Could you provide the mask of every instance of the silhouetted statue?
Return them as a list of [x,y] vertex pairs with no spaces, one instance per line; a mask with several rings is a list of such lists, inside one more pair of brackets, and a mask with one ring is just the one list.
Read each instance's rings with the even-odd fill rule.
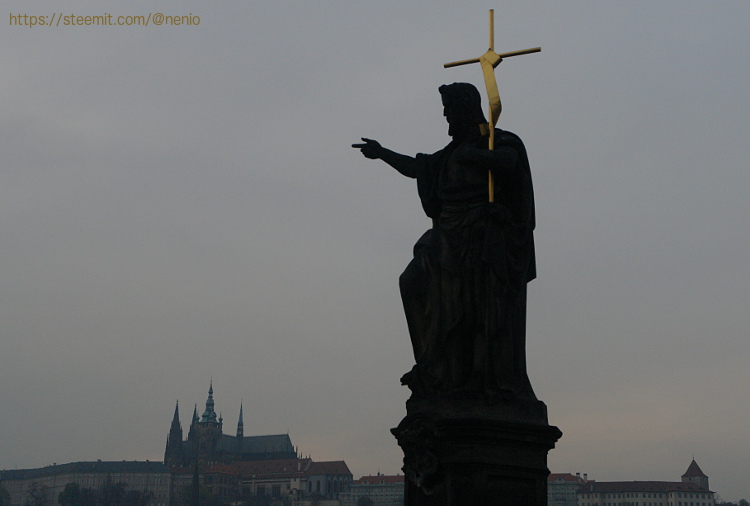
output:
[[[455,83],[439,87],[452,141],[443,149],[433,154],[403,155],[384,148],[375,140],[363,138],[361,144],[354,144],[367,158],[383,160],[405,176],[415,178],[424,210],[433,221],[433,227],[418,240],[414,248],[414,258],[400,277],[400,288],[416,364],[402,379],[417,398],[440,394],[481,393],[489,403],[514,398],[536,399],[527,376],[525,354],[526,284],[536,276],[533,235],[535,223],[532,181],[526,152],[522,141],[513,133],[495,129],[495,150],[488,150],[488,127],[482,111],[480,94],[472,84]],[[493,174],[494,202],[488,201],[488,170]]]

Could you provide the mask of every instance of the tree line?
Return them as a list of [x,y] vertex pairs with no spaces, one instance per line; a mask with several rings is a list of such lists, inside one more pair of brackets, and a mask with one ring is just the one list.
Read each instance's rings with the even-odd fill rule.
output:
[[[59,495],[56,502],[63,506],[147,506],[154,496],[152,492],[136,490],[127,490],[128,484],[120,482],[116,483],[110,481],[98,489],[83,488],[76,483],[67,483]],[[48,489],[34,481],[27,491],[24,506],[50,506],[54,504],[49,496]],[[11,506],[11,497],[7,490],[0,486],[0,506]]]
[[63,491],[58,496],[58,501],[61,506],[147,506],[154,496],[153,492],[138,490],[127,490],[128,484],[123,482],[113,483],[105,483],[100,489],[83,488],[76,483],[67,483]]

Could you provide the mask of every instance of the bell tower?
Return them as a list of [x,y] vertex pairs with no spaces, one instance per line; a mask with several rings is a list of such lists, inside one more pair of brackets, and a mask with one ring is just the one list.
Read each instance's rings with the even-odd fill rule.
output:
[[700,487],[704,489],[709,490],[709,478],[702,471],[694,459],[693,459],[686,472],[682,476],[682,482],[689,483],[694,483]]
[[204,412],[200,419],[192,430],[196,431],[198,456],[200,460],[213,461],[215,446],[222,434],[222,430],[223,422],[222,418],[218,417],[214,409],[213,389],[211,381]]

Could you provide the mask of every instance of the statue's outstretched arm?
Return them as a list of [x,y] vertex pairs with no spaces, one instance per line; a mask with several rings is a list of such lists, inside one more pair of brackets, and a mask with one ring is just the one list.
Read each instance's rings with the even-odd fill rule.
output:
[[381,159],[406,177],[416,178],[416,159],[407,155],[400,154],[383,147],[375,140],[366,138],[362,138],[363,143],[353,144],[352,147],[360,150],[365,157],[369,159]]

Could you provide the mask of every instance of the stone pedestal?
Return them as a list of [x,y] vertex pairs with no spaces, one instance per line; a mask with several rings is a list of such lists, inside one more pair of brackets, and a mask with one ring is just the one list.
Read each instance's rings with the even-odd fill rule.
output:
[[482,506],[499,505],[506,506],[547,506],[546,481],[549,471],[547,467],[547,454],[562,434],[559,429],[547,423],[546,405],[538,400],[501,400],[488,404],[483,396],[475,394],[453,395],[426,399],[410,399],[407,403],[407,415],[393,432],[404,452],[404,471],[406,475],[405,506],[457,506],[461,505]]

